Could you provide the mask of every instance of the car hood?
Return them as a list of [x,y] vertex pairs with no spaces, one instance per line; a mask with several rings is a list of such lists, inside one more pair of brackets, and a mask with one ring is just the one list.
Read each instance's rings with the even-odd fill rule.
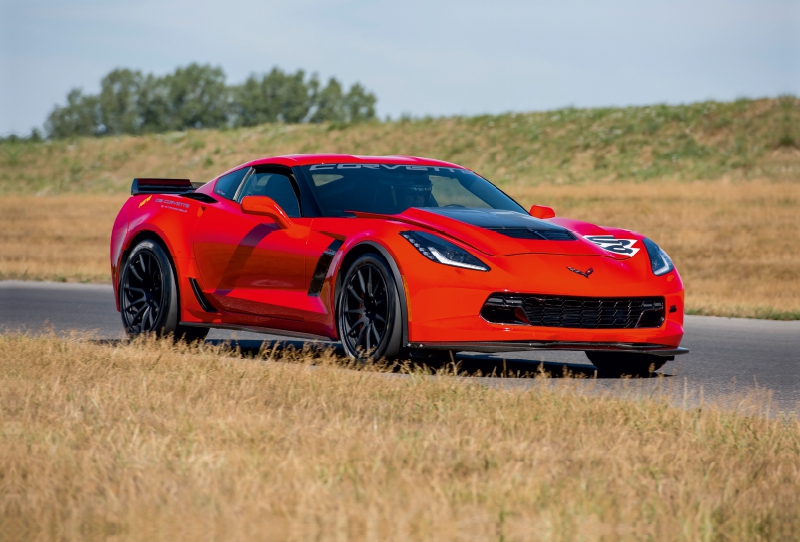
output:
[[391,218],[432,230],[459,240],[488,255],[547,254],[560,255],[605,256],[615,258],[627,258],[628,256],[607,251],[594,242],[588,240],[585,236],[614,236],[611,231],[590,223],[561,219],[542,220],[520,212],[491,209],[454,208],[412,208]]

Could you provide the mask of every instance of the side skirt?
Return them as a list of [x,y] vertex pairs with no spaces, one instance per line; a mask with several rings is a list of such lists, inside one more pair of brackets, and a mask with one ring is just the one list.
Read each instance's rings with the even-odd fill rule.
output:
[[222,329],[283,336],[321,341],[330,342],[339,342],[336,340],[325,336],[301,332],[289,331],[281,329],[253,326],[244,326],[220,324],[210,324],[190,322],[181,322],[180,326],[199,327],[213,329]]

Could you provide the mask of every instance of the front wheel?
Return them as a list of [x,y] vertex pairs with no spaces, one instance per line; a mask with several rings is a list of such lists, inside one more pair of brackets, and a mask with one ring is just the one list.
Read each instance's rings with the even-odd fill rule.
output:
[[346,272],[337,303],[338,311],[337,317],[340,339],[348,356],[359,360],[378,359],[395,359],[400,355],[402,343],[402,315],[397,287],[388,265],[382,257],[374,254],[367,254],[358,258]]
[[178,294],[173,266],[164,249],[157,242],[146,240],[136,245],[127,259],[121,272],[119,292],[121,313],[124,329],[130,337],[151,333],[160,336],[170,335],[189,342],[204,339],[208,332],[207,328],[188,327],[179,325],[180,311]]
[[663,357],[650,354],[621,352],[597,351],[585,351],[586,355],[601,375],[618,377],[624,375],[645,377],[661,368],[668,361]]

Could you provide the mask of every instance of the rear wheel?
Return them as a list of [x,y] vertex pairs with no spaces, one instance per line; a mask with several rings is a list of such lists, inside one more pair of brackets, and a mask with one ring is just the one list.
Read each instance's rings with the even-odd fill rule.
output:
[[182,339],[189,342],[204,339],[208,332],[208,328],[198,328],[179,325],[180,311],[178,294],[173,266],[164,249],[157,242],[146,240],[136,245],[125,262],[121,273],[119,291],[121,315],[124,328],[129,337],[152,333],[158,336],[172,335],[177,339]]
[[619,352],[597,351],[585,351],[586,355],[601,375],[612,376],[620,376],[624,375],[635,376],[648,376],[662,367],[669,360],[663,357],[650,354]]
[[391,359],[397,358],[401,352],[402,334],[402,315],[398,294],[398,290],[388,265],[382,257],[374,254],[367,254],[358,258],[346,272],[337,304],[338,310],[337,318],[340,337],[345,350],[350,357],[361,360],[386,358]]

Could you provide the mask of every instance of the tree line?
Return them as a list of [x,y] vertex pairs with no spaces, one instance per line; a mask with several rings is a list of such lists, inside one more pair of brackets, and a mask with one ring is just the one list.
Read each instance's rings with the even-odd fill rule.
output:
[[161,77],[128,69],[115,69],[102,78],[100,94],[85,94],[78,88],[69,92],[65,106],[57,105],[48,117],[45,128],[49,138],[153,133],[194,128],[215,128],[250,126],[271,122],[300,123],[354,123],[374,119],[376,97],[357,82],[347,90],[333,77],[323,87],[315,73],[308,78],[303,70],[288,74],[276,67],[266,74],[251,74],[242,85],[226,85],[226,76],[221,68],[193,63]]

